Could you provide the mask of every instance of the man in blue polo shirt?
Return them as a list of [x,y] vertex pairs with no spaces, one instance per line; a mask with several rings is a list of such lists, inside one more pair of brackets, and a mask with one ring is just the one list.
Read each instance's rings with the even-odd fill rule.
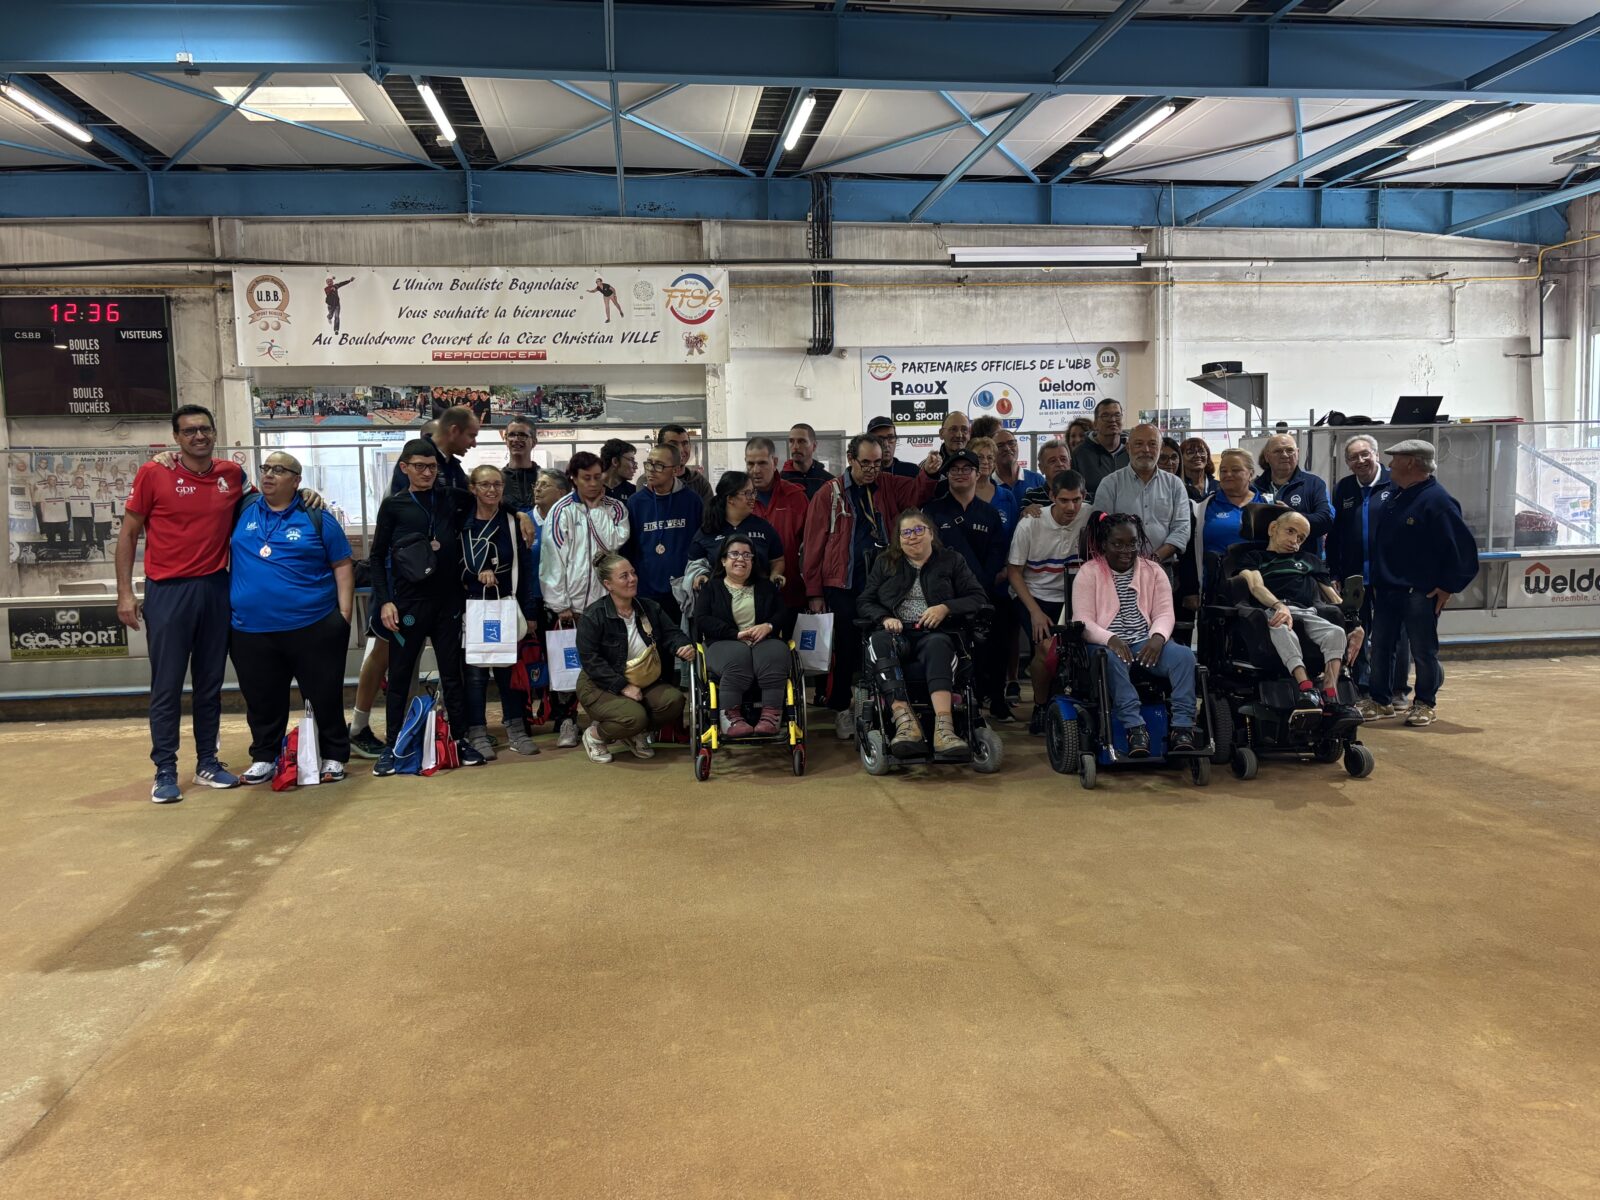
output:
[[1298,445],[1293,435],[1285,433],[1269,437],[1261,456],[1262,474],[1255,480],[1255,486],[1270,502],[1300,512],[1310,523],[1311,535],[1304,547],[1305,552],[1320,557],[1323,553],[1323,539],[1332,530],[1334,515],[1326,484],[1320,477],[1300,469]]
[[[1396,491],[1389,473],[1378,459],[1378,444],[1370,435],[1359,434],[1347,441],[1343,455],[1351,474],[1338,481],[1333,492],[1334,524],[1327,542],[1326,562],[1336,584],[1359,574],[1365,586],[1359,618],[1366,635],[1353,668],[1353,680],[1362,699],[1368,697],[1371,661],[1373,582],[1371,558],[1371,533],[1380,506]],[[1391,685],[1395,703],[1406,703],[1410,694],[1407,682],[1410,666],[1410,652],[1403,629],[1398,634]]]

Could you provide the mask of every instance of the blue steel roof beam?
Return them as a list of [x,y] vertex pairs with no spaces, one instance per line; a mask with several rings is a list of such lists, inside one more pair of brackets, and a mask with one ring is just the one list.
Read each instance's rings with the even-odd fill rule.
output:
[[0,147],[15,149],[63,160],[82,166],[91,166],[99,169],[122,173],[120,168],[95,158],[77,155],[51,148],[6,140],[0,140]]
[[[813,166],[809,166],[796,174],[806,175],[828,171],[838,167],[964,128],[968,127],[969,122],[957,120],[936,128],[907,135],[868,149],[856,152]],[[1014,109],[1016,104],[1002,106],[974,115],[977,120],[985,122],[997,117],[1003,117]]]
[[[1101,136],[1095,148],[1102,149],[1125,131],[1135,125],[1158,108],[1173,101],[1174,97],[1159,95],[1145,98],[1129,107]],[[1070,161],[1047,182],[1052,185],[1057,184],[1074,170]],[[1081,178],[1091,178],[1090,171]]]
[[618,217],[626,216],[625,191],[625,165],[623,145],[620,96],[616,78],[615,11],[615,0],[603,0],[605,23],[605,49],[615,161]]
[[133,71],[132,75],[143,80],[180,91],[211,102],[339,141],[440,171],[447,169],[425,158],[327,129],[281,116],[261,109],[228,101],[216,94],[144,71]]
[[1303,4],[1305,0],[1281,0],[1278,9],[1266,16],[1262,23],[1269,25],[1277,23],[1286,17]]
[[238,111],[240,105],[244,104],[254,92],[271,78],[272,71],[262,71],[224,111],[218,113],[177,150],[159,170],[166,171],[192,151],[224,122]]
[[[504,160],[486,170],[498,170],[601,129],[610,123],[610,117],[601,117],[578,129],[556,137]],[[683,84],[675,84],[639,101],[625,109],[625,113],[633,113],[688,86]]]
[[[1043,102],[1044,95],[1036,93],[1023,100],[1003,121],[955,166],[910,212],[909,219],[915,222],[979,161],[1013,131]],[[1053,82],[1058,85],[1069,78],[1115,36],[1149,0],[1125,0],[1117,9],[1103,19],[1093,32],[1078,45],[1053,71]]]
[[[1304,128],[1302,104],[1299,98],[1295,98],[1291,101],[1294,128],[1295,156],[1297,160],[1303,159],[1305,155]],[[1296,176],[1295,182],[1297,187],[1304,187],[1306,176],[1302,173]],[[1278,14],[1274,14],[1274,19],[1285,10],[1280,10]]]
[[[1367,145],[1405,125],[1444,108],[1448,100],[1416,102],[1391,117],[1302,159],[1256,183],[1206,207],[1183,222],[1187,226],[1195,225],[1293,177],[1342,158],[1360,146]],[[1600,28],[1600,14],[1596,14],[1544,39],[1540,42],[1471,75],[1462,84],[1468,92],[1489,86],[1587,38]]]
[[1502,105],[1473,106],[1459,110],[1404,135],[1395,146],[1371,151],[1341,165],[1339,173],[1319,181],[1319,187],[1333,187],[1366,176],[1397,160],[1403,158],[1417,147],[1514,106]]
[[1381,177],[1373,177],[1363,182],[1373,185],[1380,184],[1386,185],[1412,175],[1499,159],[1566,144],[1600,138],[1600,127],[1584,132],[1561,137],[1439,162],[1426,163],[1401,170],[1392,170],[1382,173]]
[[[981,120],[968,113],[954,98],[949,92],[940,90],[939,94],[946,102],[963,120],[965,124],[973,129],[982,137],[988,137],[989,131]],[[997,143],[996,149],[1022,173],[1031,182],[1036,184],[1040,182],[1036,173],[1002,143]]]
[[[732,160],[679,134],[634,115],[631,110],[622,110],[621,119],[645,129],[748,177],[755,177],[755,173]],[[602,99],[564,80],[550,80],[554,85],[609,112],[613,111],[612,106]]]
[[1600,191],[1600,179],[1583,185],[1553,191],[1519,204],[1464,221],[1455,223],[1444,231],[1447,235],[1458,235],[1592,195]]
[[789,124],[795,114],[797,106],[803,102],[806,93],[802,90],[796,90],[791,92],[765,167],[761,177],[771,179],[785,151],[784,146]]
[[148,172],[151,168],[142,154],[106,128],[86,118],[70,104],[23,76],[17,75],[6,80],[11,86],[27,94],[44,106],[73,121],[92,133],[97,142],[138,170]]

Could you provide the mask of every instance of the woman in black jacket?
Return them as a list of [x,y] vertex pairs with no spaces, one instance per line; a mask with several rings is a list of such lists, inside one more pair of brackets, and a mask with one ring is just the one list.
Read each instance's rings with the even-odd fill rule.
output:
[[939,754],[968,752],[968,744],[955,733],[952,716],[952,695],[957,654],[955,639],[940,627],[952,618],[970,618],[991,609],[984,585],[975,577],[961,554],[942,547],[932,520],[919,509],[907,509],[898,514],[894,542],[877,557],[857,604],[857,616],[874,628],[868,639],[868,668],[873,671],[880,691],[889,696],[896,726],[890,752],[910,755],[925,751],[920,725],[911,709],[902,671],[905,658],[912,656],[923,666],[935,716],[934,751]]
[[[697,595],[696,624],[705,643],[708,670],[717,677],[729,738],[777,734],[790,666],[790,650],[779,633],[787,615],[777,586],[755,568],[760,555],[751,539],[743,534],[730,534],[723,542],[709,582]],[[754,682],[761,690],[761,711],[754,727],[743,718],[742,701]]]
[[683,721],[684,694],[668,681],[668,654],[687,661],[695,656],[692,644],[656,603],[637,595],[638,576],[631,562],[613,551],[602,552],[594,559],[594,570],[606,594],[583,612],[577,627],[576,642],[581,668],[576,688],[578,700],[591,722],[582,740],[592,762],[610,763],[609,741],[624,740],[637,758],[651,758],[655,753],[648,743],[648,731]]

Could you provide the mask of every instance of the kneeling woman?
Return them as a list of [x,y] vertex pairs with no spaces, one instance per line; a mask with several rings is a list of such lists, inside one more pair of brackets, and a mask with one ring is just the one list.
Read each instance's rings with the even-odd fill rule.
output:
[[648,745],[648,732],[683,720],[684,694],[667,681],[662,656],[668,653],[686,661],[693,659],[694,649],[682,632],[653,601],[637,596],[638,576],[630,561],[610,550],[595,557],[592,567],[606,595],[592,603],[583,613],[577,627],[576,642],[581,668],[577,684],[577,698],[591,722],[582,739],[590,760],[601,763],[611,762],[608,742],[625,741],[636,758],[651,758],[656,751]]
[[[709,584],[697,594],[697,627],[706,644],[707,668],[717,676],[730,738],[775,734],[779,729],[790,664],[790,648],[777,632],[783,627],[786,611],[777,586],[755,568],[759,556],[750,537],[735,533],[724,539]],[[753,683],[761,688],[761,712],[753,728],[744,718],[740,704]]]
[[921,728],[911,708],[903,675],[904,659],[918,661],[923,668],[935,715],[934,750],[938,754],[968,752],[968,744],[955,733],[952,715],[952,695],[957,657],[955,637],[941,627],[951,618],[966,618],[990,610],[987,594],[961,554],[943,547],[931,520],[921,510],[909,509],[899,515],[892,544],[877,557],[857,604],[857,614],[874,627],[868,642],[868,669],[874,672],[879,690],[890,698],[895,725],[890,752],[913,755],[925,751]]
[[1136,515],[1094,513],[1086,531],[1091,557],[1079,572],[1073,586],[1072,617],[1083,624],[1085,639],[1106,657],[1113,709],[1127,733],[1130,757],[1148,756],[1150,743],[1137,692],[1128,672],[1134,662],[1170,682],[1173,725],[1169,742],[1171,750],[1195,749],[1196,659],[1189,647],[1169,641],[1175,623],[1171,588],[1164,571],[1151,556],[1141,521]]

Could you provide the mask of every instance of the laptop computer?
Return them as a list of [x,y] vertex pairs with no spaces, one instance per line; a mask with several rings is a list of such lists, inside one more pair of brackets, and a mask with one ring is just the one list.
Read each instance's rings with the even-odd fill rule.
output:
[[1389,423],[1400,426],[1431,424],[1439,421],[1438,413],[1443,398],[1439,396],[1400,396]]

